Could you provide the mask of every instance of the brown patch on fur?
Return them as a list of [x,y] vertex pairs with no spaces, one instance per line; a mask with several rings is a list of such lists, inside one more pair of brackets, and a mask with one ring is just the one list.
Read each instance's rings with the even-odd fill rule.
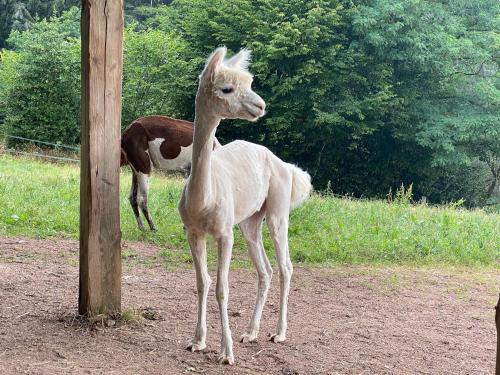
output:
[[[151,162],[148,152],[149,142],[157,138],[164,139],[159,148],[162,156],[166,159],[174,159],[181,153],[181,147],[187,147],[191,145],[193,141],[194,124],[192,122],[170,118],[165,116],[152,115],[139,118],[133,121],[123,132],[121,142],[121,159],[120,166],[131,164],[136,171],[147,174],[151,174]],[[215,139],[213,148],[220,146],[220,143]]]
[[126,159],[136,170],[149,175],[151,171],[151,164],[149,155],[147,151],[149,146],[148,142],[152,141],[157,138],[163,138],[164,140],[160,146],[161,155],[166,159],[174,159],[181,153],[181,146],[186,147],[192,144],[193,140],[193,123],[186,121],[174,119],[164,116],[147,116],[135,120],[126,128],[122,135],[121,146]]
[[192,144],[193,138],[194,124],[190,122],[181,120],[177,120],[162,116],[150,116],[139,119],[139,122],[147,132],[149,142],[157,138],[162,138],[166,140],[160,145],[160,149],[162,156],[166,159],[173,159],[177,157],[181,151],[181,146],[186,147]]

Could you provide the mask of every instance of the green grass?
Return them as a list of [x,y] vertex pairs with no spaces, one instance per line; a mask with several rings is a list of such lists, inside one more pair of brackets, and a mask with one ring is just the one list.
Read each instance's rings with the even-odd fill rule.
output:
[[[343,199],[315,195],[302,206],[291,213],[289,235],[292,260],[296,263],[323,264],[413,264],[486,265],[500,269],[500,215],[479,210],[472,211],[450,207],[433,207],[377,201]],[[33,160],[0,155],[0,236],[22,236],[48,238],[78,238],[79,202],[79,167],[75,165],[45,163]],[[131,175],[124,167],[121,177],[121,222],[123,239],[148,242],[160,245],[163,249],[160,254],[167,261],[189,262],[188,248],[177,208],[177,204],[183,183],[182,178],[168,177],[158,174],[152,177],[149,206],[158,229],[158,233],[142,232],[138,230],[128,200]],[[248,264],[244,246],[240,233],[236,229],[235,254],[235,264]],[[270,256],[273,251],[270,237],[265,229],[264,242]],[[215,258],[212,242],[209,258],[212,262]],[[135,255],[124,253],[124,258]],[[185,251],[170,251],[178,248]]]

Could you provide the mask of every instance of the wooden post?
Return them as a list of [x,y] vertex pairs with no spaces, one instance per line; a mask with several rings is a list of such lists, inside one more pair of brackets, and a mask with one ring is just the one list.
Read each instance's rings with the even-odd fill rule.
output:
[[496,363],[496,370],[495,375],[500,375],[500,294],[499,296],[499,300],[496,307],[495,318],[496,327],[497,333],[497,344]]
[[123,32],[123,0],[82,0],[81,29],[81,168],[80,195],[80,268],[79,291],[79,314],[94,314],[121,311],[121,242],[119,200],[119,180],[121,117],[122,54]]

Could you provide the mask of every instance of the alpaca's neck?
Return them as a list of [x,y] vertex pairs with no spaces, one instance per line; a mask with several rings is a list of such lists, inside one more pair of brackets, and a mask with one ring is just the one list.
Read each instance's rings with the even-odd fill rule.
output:
[[188,191],[188,198],[191,204],[196,207],[202,208],[209,204],[211,200],[212,191],[211,170],[211,160],[215,137],[216,129],[221,119],[204,115],[202,111],[197,111],[194,122],[194,129],[191,173]]

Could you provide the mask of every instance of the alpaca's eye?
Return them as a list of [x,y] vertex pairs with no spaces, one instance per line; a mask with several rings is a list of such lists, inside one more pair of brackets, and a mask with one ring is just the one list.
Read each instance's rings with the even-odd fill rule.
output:
[[224,94],[229,94],[233,92],[235,90],[231,87],[226,87],[228,88],[223,88],[222,91]]

